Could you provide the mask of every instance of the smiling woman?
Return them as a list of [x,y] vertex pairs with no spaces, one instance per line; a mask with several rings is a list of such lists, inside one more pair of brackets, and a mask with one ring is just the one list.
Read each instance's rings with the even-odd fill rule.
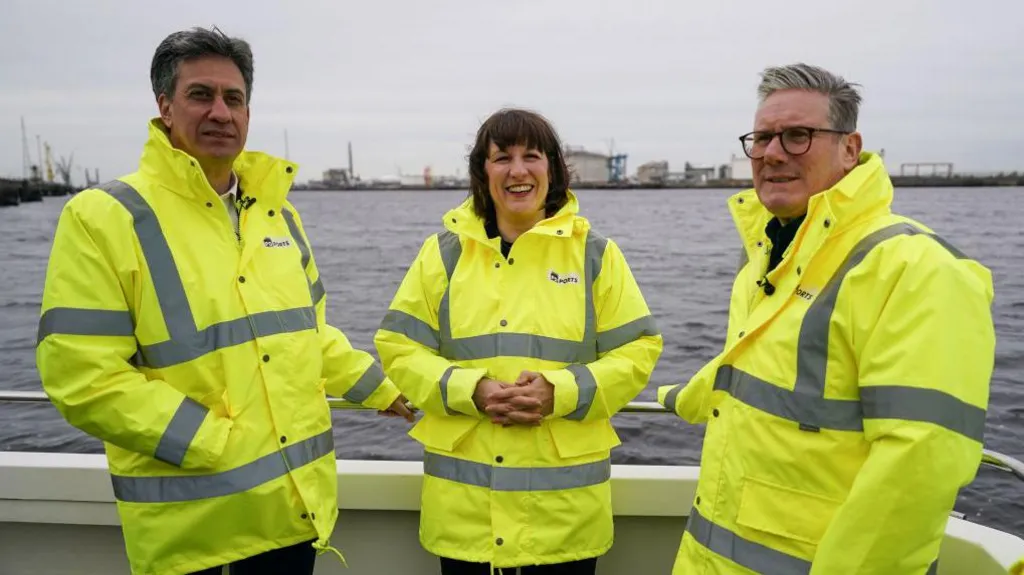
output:
[[542,115],[513,108],[495,113],[481,126],[469,158],[471,197],[444,216],[445,230],[427,238],[394,297],[375,340],[386,374],[425,415],[410,434],[425,446],[420,541],[427,550],[441,557],[442,574],[486,574],[490,567],[535,567],[523,573],[594,574],[597,560],[613,544],[609,451],[620,443],[609,419],[643,390],[662,351],[662,338],[618,245],[596,233],[579,212],[578,200],[568,188],[568,171],[557,135]]

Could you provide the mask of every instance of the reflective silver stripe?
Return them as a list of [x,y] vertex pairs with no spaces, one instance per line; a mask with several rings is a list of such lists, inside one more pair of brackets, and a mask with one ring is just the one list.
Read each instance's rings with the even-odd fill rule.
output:
[[676,411],[676,403],[678,395],[682,390],[685,384],[677,384],[668,391],[665,396],[663,405],[670,410],[674,412]]
[[799,336],[797,364],[797,378],[794,387],[794,392],[820,395],[824,394],[825,378],[828,354],[829,329],[841,286],[847,275],[877,246],[887,240],[900,235],[926,235],[936,241],[958,258],[964,257],[961,252],[934,234],[928,234],[907,223],[898,223],[876,230],[859,241],[817,297],[811,304],[803,319]]
[[453,360],[448,344],[451,342],[450,309],[449,303],[452,277],[462,252],[461,244],[458,235],[447,230],[437,234],[439,250],[445,269],[448,281],[440,302],[438,310],[439,334],[439,354],[448,359]]
[[[438,233],[439,250],[448,278],[448,284],[441,299],[438,311],[438,349],[441,356],[453,361],[483,359],[498,357],[526,357],[568,363],[587,363],[597,359],[596,314],[593,301],[593,283],[600,272],[603,255],[607,240],[592,230],[588,234],[585,251],[585,285],[586,311],[584,335],[582,342],[531,334],[509,333],[487,334],[455,339],[451,338],[450,317],[450,289],[452,277],[462,252],[461,244],[457,235],[449,231]],[[406,334],[425,345],[433,331],[428,332],[421,326],[414,326],[415,318],[411,321],[396,314],[391,319],[385,318],[392,326],[402,328],[391,330]],[[618,333],[611,329],[611,338],[618,337]]]
[[181,466],[189,446],[205,418],[208,408],[187,397],[182,401],[160,439],[154,454],[154,458],[176,466]]
[[378,364],[375,362],[370,364],[359,379],[349,391],[343,394],[343,398],[354,403],[362,403],[375,391],[385,379],[385,375]]
[[959,259],[967,256],[934,234],[927,233],[907,223],[899,223],[879,229],[859,241],[807,311],[803,319],[799,336],[796,381],[792,391],[760,379],[729,365],[722,365],[716,374],[714,389],[726,391],[741,402],[771,414],[796,422],[806,429],[828,429],[850,431],[863,431],[863,419],[879,418],[902,419],[934,423],[981,442],[984,429],[985,411],[938,390],[897,386],[861,387],[861,400],[825,399],[824,392],[828,353],[829,329],[841,286],[846,276],[879,244],[898,235],[926,235],[939,243]]
[[286,208],[281,210],[290,232],[300,251],[303,271],[307,270],[308,265],[311,258],[311,252],[309,246],[302,235],[295,220],[294,214]]
[[117,310],[88,309],[57,307],[45,311],[39,321],[37,337],[37,343],[52,334],[107,336],[134,336],[134,325],[130,312]]
[[456,368],[456,366],[449,366],[442,375],[439,381],[439,387],[442,403],[444,408],[449,415],[457,415],[456,411],[450,408],[448,400],[448,382],[453,372]]
[[596,394],[597,388],[596,381],[588,366],[578,364],[568,365],[566,369],[574,374],[578,388],[578,397],[576,409],[564,417],[567,419],[574,420],[583,420],[589,412],[591,408]]
[[449,280],[453,277],[455,268],[461,256],[461,243],[456,233],[447,230],[437,234],[438,240],[439,250],[446,273]]
[[[140,347],[137,361],[139,365],[155,368],[162,368],[193,360],[216,350],[253,341],[257,337],[315,329],[316,325],[315,309],[311,307],[258,313],[212,325],[202,330],[197,330],[195,320],[184,290],[183,284],[166,239],[151,208],[137,191],[126,183],[116,180],[98,188],[106,191],[124,206],[133,218],[136,234],[150,273],[170,340]],[[308,246],[297,240],[304,255],[304,262],[308,261]],[[290,225],[294,224],[288,211],[284,210]]]
[[312,292],[312,301],[314,306],[318,304],[325,295],[325,290],[321,275],[315,282],[313,282],[311,290]]
[[733,532],[704,518],[694,506],[687,521],[686,529],[701,546],[744,567],[762,575],[804,575],[809,574],[812,566],[811,562],[770,548],[762,544],[744,539]]
[[430,476],[468,485],[486,488],[496,491],[544,491],[561,490],[586,487],[600,484],[610,480],[611,464],[610,459],[573,466],[524,468],[498,467],[427,452],[424,458],[424,474]]
[[601,271],[604,252],[606,248],[608,240],[590,228],[587,236],[585,247],[585,326],[583,341],[576,362],[585,364],[596,360],[598,352],[597,339],[596,312],[593,292],[594,285]]
[[253,341],[255,338],[302,331],[316,328],[316,317],[314,307],[305,307],[286,310],[262,312],[212,325],[201,331],[157,344],[141,346],[142,365],[153,368],[162,368],[190,361],[217,350]]
[[861,402],[865,419],[898,419],[933,423],[958,433],[979,442],[983,442],[986,415],[985,410],[965,402],[944,392],[934,389],[899,386],[864,386],[860,388]]
[[302,235],[296,222],[294,214],[289,209],[283,208],[282,214],[287,224],[289,231],[300,251],[302,268],[308,282],[312,304],[316,306],[325,294],[325,289],[322,280],[322,273],[317,279],[315,283],[309,278],[308,267],[311,257],[311,251],[309,246],[305,239]]
[[334,445],[332,433],[328,430],[318,435],[269,454],[237,468],[215,474],[147,477],[135,477],[112,475],[112,483],[115,496],[119,501],[142,503],[161,503],[190,501],[223,496],[243,492],[283,476],[291,470],[297,469],[328,455],[334,456]]
[[597,334],[597,353],[605,353],[637,340],[645,336],[654,336],[660,333],[652,316],[648,315],[634,320],[616,328]]
[[132,216],[134,228],[149,271],[166,327],[171,340],[191,336],[196,332],[196,324],[183,285],[168,244],[155,214],[139,193],[129,185],[117,179],[100,187],[121,203]]
[[501,357],[526,357],[566,363],[576,362],[592,353],[594,346],[592,341],[589,346],[585,343],[531,334],[511,333],[495,333],[449,340],[444,347],[446,358],[450,360],[471,360]]
[[731,365],[721,365],[716,374],[714,389],[725,391],[742,403],[779,417],[808,426],[847,431],[861,431],[863,427],[860,402],[856,400],[827,399],[822,397],[794,392],[760,379]]
[[882,228],[868,235],[858,242],[810,306],[803,318],[799,335],[796,382],[794,386],[794,392],[822,396],[824,392],[826,367],[828,359],[829,331],[832,317],[840,289],[845,278],[851,270],[861,263],[871,250],[884,241],[900,235],[911,233],[914,228],[906,224],[901,223]]
[[399,310],[388,310],[381,324],[380,329],[400,334],[435,351],[439,350],[440,338],[438,331],[433,329],[429,324],[409,314]]

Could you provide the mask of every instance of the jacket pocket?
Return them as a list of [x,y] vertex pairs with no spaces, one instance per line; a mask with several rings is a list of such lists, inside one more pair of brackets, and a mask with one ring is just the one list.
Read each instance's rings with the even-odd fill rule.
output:
[[742,526],[814,545],[819,543],[841,502],[823,496],[769,483],[748,476],[744,481],[736,523]]
[[548,421],[548,425],[554,444],[559,456],[564,459],[569,459],[602,453],[617,446],[622,443],[608,420],[598,420],[587,422],[579,422],[556,418]]
[[441,417],[427,414],[413,428],[409,433],[411,437],[430,449],[448,452],[454,452],[458,446],[482,420],[477,419],[466,416],[459,416]]

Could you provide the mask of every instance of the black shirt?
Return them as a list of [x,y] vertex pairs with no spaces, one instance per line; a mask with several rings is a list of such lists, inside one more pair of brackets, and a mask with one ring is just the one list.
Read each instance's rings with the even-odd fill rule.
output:
[[803,215],[790,221],[784,225],[776,218],[772,218],[765,228],[765,232],[767,236],[772,243],[772,247],[768,267],[765,273],[770,273],[781,261],[786,250],[794,238],[805,216]]
[[[501,236],[495,220],[488,220],[485,224],[485,231],[490,239]],[[513,242],[508,242],[503,238],[501,238],[501,253],[507,260]]]

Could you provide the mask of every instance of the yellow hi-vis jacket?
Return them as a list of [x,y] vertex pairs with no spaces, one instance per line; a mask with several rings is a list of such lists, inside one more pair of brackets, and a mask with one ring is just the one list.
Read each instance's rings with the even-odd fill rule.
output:
[[[426,413],[410,434],[425,446],[420,536],[422,546],[435,555],[503,567],[564,562],[600,556],[612,546],[613,534],[610,486],[610,450],[620,443],[609,419],[644,388],[662,350],[662,338],[618,245],[596,233],[578,212],[578,202],[570,191],[569,202],[558,213],[538,223],[514,242],[507,261],[500,252],[500,238],[488,239],[483,221],[473,213],[470,199],[444,216],[445,231],[427,237],[403,280],[374,339],[384,370],[409,399]],[[539,371],[554,387],[554,412],[538,426],[498,426],[476,409],[471,396],[483,376],[512,384],[523,370]]]
[[295,165],[260,153],[244,152],[234,164],[241,193],[254,200],[240,215],[241,238],[237,238],[225,206],[191,156],[172,147],[158,120],[153,120],[138,172],[74,196],[64,207],[57,226],[46,277],[36,357],[44,389],[70,424],[104,441],[131,569],[137,574],[175,574],[192,572],[315,538],[318,549],[327,549],[337,515],[337,477],[331,419],[324,392],[385,409],[400,395],[368,353],[354,349],[341,332],[325,323],[325,290],[297,211],[285,199],[295,173]]
[[676,560],[675,574],[922,575],[933,572],[948,518],[959,489],[973,480],[980,461],[995,343],[990,305],[994,295],[990,272],[919,223],[891,213],[892,185],[878,155],[864,153],[858,166],[834,187],[811,198],[806,216],[779,266],[765,276],[771,246],[763,230],[772,217],[749,189],[728,200],[748,258],[734,281],[724,350],[684,385],[659,387],[659,400],[691,423],[707,423],[697,493]]

